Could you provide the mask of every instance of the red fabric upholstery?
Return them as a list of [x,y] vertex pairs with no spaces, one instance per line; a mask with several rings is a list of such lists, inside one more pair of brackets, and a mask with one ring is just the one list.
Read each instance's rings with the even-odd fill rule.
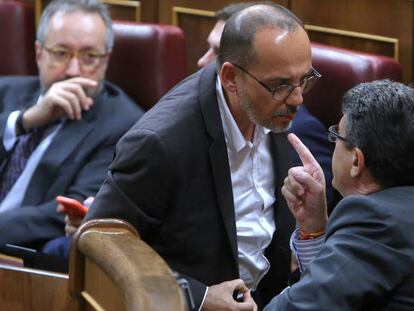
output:
[[184,35],[180,28],[168,25],[143,24],[139,23],[120,21],[114,21],[115,44],[108,68],[107,75],[107,79],[117,84],[133,99],[144,109],[149,109],[173,86],[180,81],[186,76],[186,66],[184,44]]
[[326,127],[338,123],[341,115],[341,99],[345,92],[357,84],[363,82],[387,78],[396,81],[401,81],[401,67],[399,63],[392,58],[383,56],[368,54],[356,51],[333,47],[317,43],[312,43],[312,55],[313,67],[321,73],[323,77],[318,82],[314,88],[308,93],[304,95],[304,104],[312,114],[322,121]]
[[1,35],[0,42],[0,75],[37,75],[37,70],[35,59],[34,47],[35,37],[35,29],[34,10],[32,5],[24,2],[12,1],[7,0],[5,1],[0,1],[0,31]]

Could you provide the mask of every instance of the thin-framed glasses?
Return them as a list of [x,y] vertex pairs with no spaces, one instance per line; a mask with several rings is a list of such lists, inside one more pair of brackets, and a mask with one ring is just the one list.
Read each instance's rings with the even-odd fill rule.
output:
[[91,71],[95,70],[100,63],[102,59],[106,57],[109,53],[100,53],[97,51],[89,49],[78,51],[72,51],[72,50],[60,47],[50,48],[43,46],[43,47],[49,54],[49,58],[52,65],[61,66],[66,66],[74,56],[77,58],[82,69],[86,71]]
[[331,142],[335,143],[338,139],[343,141],[345,142],[349,141],[347,139],[339,134],[339,126],[337,125],[333,125],[328,128],[328,140]]
[[296,84],[284,84],[274,88],[270,87],[250,73],[245,69],[241,66],[233,63],[234,67],[235,66],[255,80],[263,87],[272,94],[273,99],[280,101],[286,100],[294,90],[298,87],[300,88],[302,94],[304,94],[311,90],[314,86],[319,78],[323,77],[316,69],[312,68],[311,69],[310,73],[301,80]]

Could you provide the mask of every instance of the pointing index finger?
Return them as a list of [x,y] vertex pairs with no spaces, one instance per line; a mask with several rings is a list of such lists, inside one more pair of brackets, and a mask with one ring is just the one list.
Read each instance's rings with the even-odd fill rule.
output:
[[301,141],[295,134],[291,133],[288,135],[288,139],[290,143],[293,147],[299,156],[304,166],[309,165],[316,167],[320,167],[318,163],[315,159],[312,154],[309,150]]

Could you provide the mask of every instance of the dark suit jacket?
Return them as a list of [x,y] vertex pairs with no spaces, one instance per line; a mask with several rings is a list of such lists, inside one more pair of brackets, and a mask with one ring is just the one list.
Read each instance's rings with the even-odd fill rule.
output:
[[[95,98],[93,107],[89,111],[83,112],[81,121],[67,121],[52,142],[35,171],[23,200],[23,207],[0,213],[0,245],[7,243],[26,245],[43,242],[64,234],[64,226],[63,215],[57,214],[55,198],[58,195],[66,195],[82,201],[85,197],[96,194],[105,177],[109,165],[113,157],[114,146],[119,139],[134,123],[142,115],[142,110],[117,87],[109,83],[105,83],[104,90]],[[9,77],[0,79],[0,136],[2,140],[7,119],[11,111],[35,104],[40,94],[39,79],[34,77]],[[9,156],[0,142],[0,161],[4,162]]]
[[[142,238],[160,254],[172,268],[194,279],[189,281],[198,306],[201,302],[206,285],[212,285],[239,277],[238,254],[232,187],[226,145],[216,95],[215,85],[216,81],[215,65],[213,64],[199,71],[182,82],[172,90],[135,125],[117,144],[115,161],[111,164],[108,176],[97,196],[86,219],[112,217],[125,219],[136,227]],[[276,233],[267,253],[272,267],[263,283],[263,291],[269,296],[285,286],[290,264],[289,237],[294,227],[294,221],[280,192],[285,177],[290,163],[285,134],[272,134],[272,146],[276,179],[276,193],[277,201],[275,205]]]
[[[332,183],[333,176],[332,171],[332,156],[335,145],[328,141],[328,132],[324,125],[314,116],[310,113],[303,104],[299,109],[299,110],[294,119],[290,131],[298,136],[311,152],[322,168],[325,176],[326,184],[326,193],[329,213],[332,211],[341,198],[340,194],[333,188]],[[302,163],[296,151],[291,146],[291,150],[294,166],[302,166]]]
[[329,220],[325,245],[319,254],[309,265],[302,275],[301,280],[273,300],[266,310],[407,310],[414,310],[414,186],[390,188],[367,196],[350,196],[343,199],[333,211]]

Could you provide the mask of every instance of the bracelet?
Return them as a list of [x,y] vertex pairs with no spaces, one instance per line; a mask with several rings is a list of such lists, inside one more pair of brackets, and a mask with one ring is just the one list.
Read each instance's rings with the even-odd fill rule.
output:
[[325,234],[325,230],[323,230],[315,232],[306,232],[301,229],[300,230],[300,240],[308,240],[317,238]]
[[18,131],[18,134],[21,135],[27,134],[27,132],[23,125],[23,116],[26,111],[29,107],[22,108],[19,112],[18,116],[16,120],[16,127]]

